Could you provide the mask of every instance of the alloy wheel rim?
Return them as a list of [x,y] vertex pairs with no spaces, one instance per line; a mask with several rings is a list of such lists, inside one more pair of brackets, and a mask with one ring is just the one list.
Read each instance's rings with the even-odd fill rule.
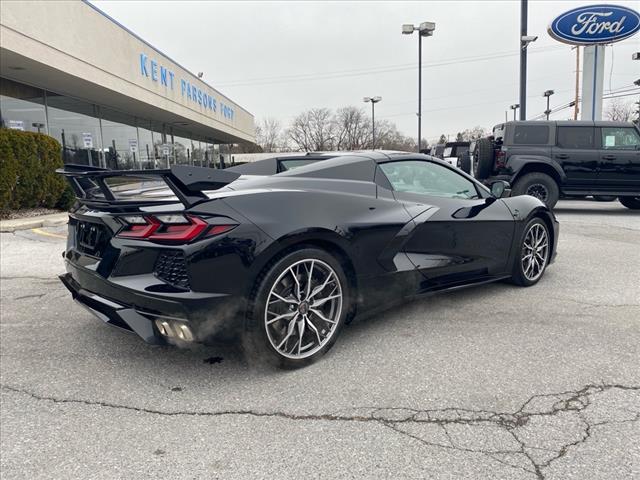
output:
[[328,344],[335,332],[343,309],[343,295],[341,283],[335,271],[326,263],[317,259],[304,259],[293,264],[280,274],[272,286],[267,299],[264,316],[265,327],[268,339],[272,347],[282,356],[292,359],[303,359],[311,356]]
[[521,262],[523,274],[528,280],[533,281],[537,280],[543,273],[548,260],[549,248],[549,238],[547,230],[542,224],[536,223],[528,230],[525,236],[522,249]]
[[533,196],[539,199],[544,202],[548,199],[549,192],[546,186],[542,184],[536,183],[538,184],[533,184],[528,187],[526,193],[528,195]]

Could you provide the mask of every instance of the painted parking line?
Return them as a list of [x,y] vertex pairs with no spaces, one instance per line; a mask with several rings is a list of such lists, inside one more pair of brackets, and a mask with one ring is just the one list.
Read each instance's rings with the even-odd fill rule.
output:
[[57,238],[62,239],[67,239],[66,235],[62,235],[54,233],[52,233],[42,230],[39,228],[35,228],[30,230],[32,231],[32,232],[40,235]]

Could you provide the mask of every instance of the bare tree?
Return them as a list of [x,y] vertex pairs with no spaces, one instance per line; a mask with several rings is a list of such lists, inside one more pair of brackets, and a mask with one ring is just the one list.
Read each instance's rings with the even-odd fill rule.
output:
[[613,98],[609,103],[605,115],[607,119],[612,121],[629,122],[634,118],[635,111],[634,104],[625,102],[617,98]]
[[282,143],[283,132],[281,123],[276,118],[263,118],[261,123],[256,128],[256,136],[257,142],[262,148],[264,152],[275,152],[280,150]]
[[334,149],[335,145],[335,123],[330,110],[326,108],[316,108],[302,113],[295,118],[287,132],[287,136],[298,150],[307,151],[330,151]]
[[488,131],[483,127],[479,126],[472,127],[474,128],[462,130],[461,134],[463,141],[470,141],[479,139],[488,135]]
[[[376,147],[380,149],[400,151],[415,152],[417,148],[417,140],[413,138],[404,135],[398,131],[395,124],[386,120],[376,121]],[[428,142],[423,138],[422,143],[423,148],[427,148]]]
[[362,109],[353,106],[349,106],[338,109],[334,118],[335,140],[335,148],[338,150],[358,150],[372,147],[372,137],[371,122]]

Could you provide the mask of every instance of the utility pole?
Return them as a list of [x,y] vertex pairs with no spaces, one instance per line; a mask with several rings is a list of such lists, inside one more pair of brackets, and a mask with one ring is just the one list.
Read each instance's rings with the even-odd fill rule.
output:
[[528,42],[526,41],[527,33],[528,0],[521,0],[520,36],[520,90],[519,94],[520,116],[520,120],[526,120],[526,92],[527,70],[527,50]]
[[421,147],[421,129],[422,107],[422,35],[418,34],[418,110],[417,114],[418,118],[418,138],[417,145],[418,153],[420,153]]
[[575,97],[574,116],[574,120],[578,120],[579,108],[579,90],[580,68],[580,45],[575,45],[576,53],[576,69],[575,92]]

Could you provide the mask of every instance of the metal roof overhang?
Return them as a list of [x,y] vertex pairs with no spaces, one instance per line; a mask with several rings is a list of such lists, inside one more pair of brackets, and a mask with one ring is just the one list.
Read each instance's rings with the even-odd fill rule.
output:
[[[251,137],[240,131],[233,132],[233,127],[225,126],[226,132],[213,126],[202,123],[149,103],[138,100],[134,97],[92,82],[49,65],[37,61],[4,48],[0,48],[0,75],[15,81],[21,82],[57,93],[84,100],[88,102],[103,105],[144,119],[167,124],[183,130],[187,130],[197,135],[208,138],[213,139],[215,143],[241,143],[253,141]],[[216,123],[212,119],[211,124]]]

